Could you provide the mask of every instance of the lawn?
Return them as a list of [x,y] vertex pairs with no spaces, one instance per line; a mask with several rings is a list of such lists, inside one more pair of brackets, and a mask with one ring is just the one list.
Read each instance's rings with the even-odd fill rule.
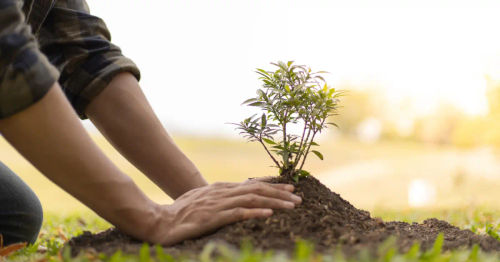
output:
[[[500,233],[500,186],[500,174],[498,153],[487,149],[464,150],[448,147],[429,146],[410,142],[383,142],[375,144],[363,144],[347,139],[336,139],[325,135],[320,142],[325,161],[311,159],[306,168],[334,191],[340,194],[358,208],[362,208],[385,220],[398,220],[410,222],[420,222],[429,217],[437,217],[462,228],[468,228],[477,233],[489,234],[497,238]],[[5,141],[0,140],[0,151],[2,161],[22,177],[34,190],[40,198],[45,210],[45,218],[40,237],[35,245],[23,249],[4,260],[11,261],[67,261],[67,251],[60,250],[66,240],[87,230],[95,232],[111,226],[45,178],[17,154]],[[178,144],[197,165],[208,181],[241,181],[251,177],[277,174],[276,170],[267,166],[271,164],[258,146],[241,141],[213,138],[174,137]],[[367,258],[362,254],[352,261],[500,261],[499,254],[484,254],[474,249],[441,253],[438,240],[434,249],[426,253],[412,252],[397,255],[389,242],[381,248],[379,256],[375,258]],[[133,178],[149,197],[160,203],[168,203],[172,201],[124,159],[100,136],[93,135],[94,140],[119,167]],[[196,260],[210,261],[210,254],[216,249],[221,254],[217,261],[288,261],[282,254],[261,253],[248,246],[238,251],[216,246],[207,246],[204,252]],[[420,207],[412,206],[408,201],[408,185],[416,178],[423,179],[436,190],[435,196]],[[85,254],[71,261],[172,261],[167,254],[151,260],[145,247],[140,254],[129,256],[118,254],[107,258],[91,253]],[[324,255],[312,254],[309,245],[305,242],[298,245],[293,261],[344,261],[338,252]]]

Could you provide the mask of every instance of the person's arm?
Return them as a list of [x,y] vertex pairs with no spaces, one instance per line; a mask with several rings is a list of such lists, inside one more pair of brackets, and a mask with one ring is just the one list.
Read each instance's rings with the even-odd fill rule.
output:
[[179,150],[156,117],[141,91],[137,82],[140,77],[140,71],[133,61],[124,56],[119,47],[111,43],[111,35],[103,20],[91,14],[85,0],[75,1],[56,1],[39,33],[40,48],[61,73],[59,82],[78,115],[83,119],[89,118],[112,144],[132,163],[174,199],[190,189],[206,185],[205,181],[191,161]]
[[157,118],[141,90],[135,77],[129,73],[121,73],[114,77],[110,83],[87,107],[85,113],[106,138],[133,164],[145,174],[170,196],[175,199],[187,191],[207,184],[196,167],[176,145]]
[[86,132],[57,84],[55,84],[42,99],[24,110],[6,118],[0,119],[0,132],[19,152],[47,177],[88,206],[101,216],[125,232],[142,240],[154,243],[173,244],[191,237],[195,237],[229,223],[250,218],[268,216],[272,214],[271,208],[293,208],[295,203],[300,203],[300,198],[292,194],[293,185],[272,185],[260,182],[215,184],[191,190],[183,195],[171,205],[160,206],[149,200],[139,189],[130,178],[117,169],[92,141]]
[[[154,203],[145,196],[130,179],[113,165],[93,142],[84,129],[56,81],[59,73],[39,50],[29,27],[25,22],[21,10],[22,2],[14,0],[0,0],[0,131],[6,140],[10,143],[39,170],[51,180],[126,233],[145,241],[166,244],[172,244],[190,237],[198,236],[225,224],[248,218],[269,216],[272,212],[271,208],[291,208],[301,200],[292,194],[293,186],[287,185],[273,185],[256,182],[236,184],[216,184],[191,190],[184,194],[171,205],[161,206]],[[80,17],[82,13],[74,13]]]
[[0,131],[7,140],[27,159],[39,170],[55,183],[77,198],[110,222],[128,232],[137,229],[137,235],[142,236],[147,232],[140,232],[145,229],[143,219],[152,219],[155,211],[155,204],[142,193],[129,177],[116,168],[93,142],[86,132],[57,84],[55,84],[41,100],[24,110],[12,116],[0,120]]

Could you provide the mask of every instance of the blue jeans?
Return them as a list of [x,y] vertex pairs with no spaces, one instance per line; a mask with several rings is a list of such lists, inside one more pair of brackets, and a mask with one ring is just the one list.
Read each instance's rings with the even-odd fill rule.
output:
[[39,200],[35,194],[18,176],[2,163],[0,161],[0,234],[2,234],[4,241],[4,245],[20,242],[26,242],[33,244],[37,239],[43,219],[43,214],[41,205]]

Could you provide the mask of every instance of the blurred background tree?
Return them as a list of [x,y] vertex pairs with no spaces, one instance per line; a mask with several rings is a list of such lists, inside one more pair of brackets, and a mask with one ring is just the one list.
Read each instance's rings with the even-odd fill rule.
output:
[[[380,117],[382,113],[381,105],[383,105],[383,99],[375,89],[360,89],[346,83],[339,88],[343,90],[347,90],[341,104],[338,115],[333,118],[339,126],[339,130],[342,134],[350,136],[356,136],[358,126],[362,121],[372,117]],[[347,104],[349,106],[342,106]]]
[[487,75],[486,77],[487,89],[488,113],[484,116],[469,117],[462,120],[455,129],[452,135],[452,140],[455,145],[462,147],[491,146],[498,148],[500,148],[500,80],[499,80]]
[[410,98],[402,100],[396,103],[387,98],[387,94],[375,84],[362,85],[344,84],[337,88],[347,91],[341,105],[350,105],[341,107],[338,115],[332,119],[340,126],[337,131],[340,135],[358,139],[365,142],[372,142],[380,140],[407,140],[439,145],[452,145],[465,148],[491,146],[500,148],[500,80],[486,76],[487,90],[486,94],[488,105],[488,112],[483,115],[468,115],[455,105],[446,101],[441,101],[436,108],[425,114],[416,114]]
[[446,103],[441,103],[432,114],[421,117],[418,118],[415,123],[415,138],[419,141],[435,144],[448,144],[452,142],[452,135],[461,121],[465,120],[465,115],[456,106]]

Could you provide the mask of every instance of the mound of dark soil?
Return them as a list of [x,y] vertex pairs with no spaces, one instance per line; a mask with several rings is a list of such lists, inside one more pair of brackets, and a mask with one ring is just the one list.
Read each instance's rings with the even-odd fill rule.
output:
[[[288,183],[296,185],[296,193],[302,197],[303,203],[292,210],[276,210],[272,216],[266,219],[252,219],[228,225],[208,235],[195,239],[185,241],[166,249],[169,253],[190,252],[199,252],[209,241],[217,241],[239,246],[244,239],[251,241],[254,247],[264,250],[272,249],[289,252],[293,250],[295,241],[299,239],[304,239],[314,243],[316,250],[320,252],[327,251],[340,244],[347,255],[353,254],[362,249],[368,249],[375,252],[380,244],[393,235],[396,239],[396,244],[401,252],[406,252],[416,241],[420,242],[422,250],[430,249],[440,231],[444,234],[443,250],[467,247],[477,244],[485,251],[500,251],[500,241],[485,235],[477,235],[469,230],[462,230],[444,221],[434,219],[429,219],[420,224],[416,223],[410,224],[402,222],[383,222],[380,218],[371,218],[369,212],[357,209],[338,195],[332,192],[313,177],[302,179],[296,184],[289,177],[276,177],[270,182],[279,183]],[[94,251],[110,254],[120,249],[125,252],[136,252],[142,246],[140,242],[125,235],[116,229],[111,229],[94,235],[87,231],[82,235],[71,239],[68,243],[75,255],[81,251],[90,249]]]

